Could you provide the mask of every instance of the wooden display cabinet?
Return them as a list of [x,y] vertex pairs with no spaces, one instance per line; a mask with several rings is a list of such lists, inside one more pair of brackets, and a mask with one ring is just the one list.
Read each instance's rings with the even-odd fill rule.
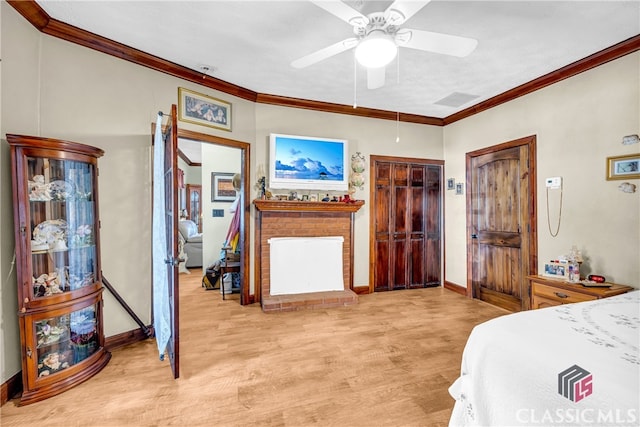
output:
[[111,356],[104,348],[102,305],[102,281],[100,263],[97,185],[97,159],[104,154],[102,150],[82,144],[45,138],[14,135],[6,135],[12,152],[13,197],[16,249],[19,320],[22,356],[23,392],[20,405],[36,402],[60,393],[91,377],[106,365]]
[[186,193],[187,219],[192,220],[197,226],[198,232],[202,234],[202,189],[201,185],[187,184],[186,187]]

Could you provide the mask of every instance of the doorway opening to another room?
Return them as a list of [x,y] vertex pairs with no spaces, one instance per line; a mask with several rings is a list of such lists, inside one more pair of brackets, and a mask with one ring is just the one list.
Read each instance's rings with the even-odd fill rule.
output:
[[[239,296],[231,299],[239,300],[241,305],[251,304],[249,278],[249,220],[249,183],[249,144],[243,142],[185,130],[178,129],[178,169],[182,171],[177,193],[180,216],[178,231],[179,239],[184,241],[185,264],[180,266],[179,280],[194,284],[193,275],[204,276],[206,269],[221,259],[234,216],[230,210],[238,210],[234,247],[240,262],[239,286],[233,291]],[[239,175],[236,185],[237,191],[233,186],[233,175]],[[220,292],[222,277],[216,285],[216,290],[211,292]]]

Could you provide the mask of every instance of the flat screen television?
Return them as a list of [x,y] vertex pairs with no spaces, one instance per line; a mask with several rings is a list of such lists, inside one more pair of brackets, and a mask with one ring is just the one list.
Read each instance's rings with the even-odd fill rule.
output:
[[270,138],[269,181],[269,187],[275,189],[300,189],[326,191],[348,191],[348,140],[278,134],[271,133]]

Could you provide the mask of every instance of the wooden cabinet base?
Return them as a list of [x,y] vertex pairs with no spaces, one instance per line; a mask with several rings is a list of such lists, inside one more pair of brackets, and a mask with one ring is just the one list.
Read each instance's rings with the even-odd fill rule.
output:
[[554,279],[542,276],[535,276],[528,276],[531,285],[532,309],[537,309],[566,304],[594,300],[622,294],[633,289],[628,286],[608,283],[606,287],[586,287],[578,283],[573,283],[562,280]]
[[[111,353],[102,349],[87,359],[87,367],[79,370],[76,374],[70,376],[61,381],[32,390],[27,390],[23,392],[19,402],[19,406],[27,405],[33,403],[52,397],[68,390],[89,379],[103,369],[107,364],[111,357]],[[26,379],[22,380],[26,383]]]

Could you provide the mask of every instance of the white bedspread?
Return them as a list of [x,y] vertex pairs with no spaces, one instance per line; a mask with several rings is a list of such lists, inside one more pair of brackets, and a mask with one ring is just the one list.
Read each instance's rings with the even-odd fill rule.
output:
[[[470,336],[464,350],[460,376],[448,390],[456,401],[449,426],[591,425],[597,426],[616,425],[640,426],[640,361],[639,346],[640,324],[640,290],[618,296],[599,300],[523,312],[500,317],[476,326]],[[591,374],[591,380],[583,373],[584,380],[580,392],[571,400],[559,393],[559,374],[575,365]]]

